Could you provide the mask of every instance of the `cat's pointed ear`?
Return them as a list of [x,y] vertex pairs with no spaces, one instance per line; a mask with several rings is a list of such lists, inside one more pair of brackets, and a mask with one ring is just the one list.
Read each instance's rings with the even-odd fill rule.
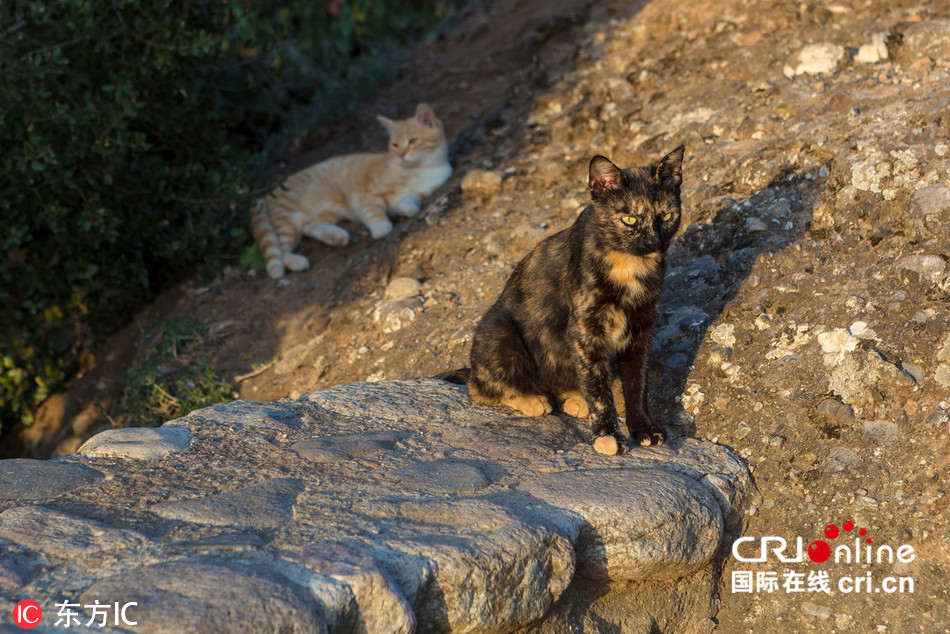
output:
[[418,122],[428,127],[437,127],[438,123],[434,112],[428,104],[424,103],[419,103],[415,112],[415,116]]
[[386,117],[381,115],[377,115],[377,118],[382,125],[386,128],[387,132],[391,135],[393,134],[396,126],[395,121]]
[[589,168],[589,188],[592,194],[600,193],[606,191],[617,189],[621,186],[622,176],[621,170],[608,159],[598,154],[591,160]]
[[685,149],[684,145],[680,145],[663,158],[655,162],[652,166],[653,177],[656,182],[666,188],[671,189],[679,186],[682,182],[682,165]]

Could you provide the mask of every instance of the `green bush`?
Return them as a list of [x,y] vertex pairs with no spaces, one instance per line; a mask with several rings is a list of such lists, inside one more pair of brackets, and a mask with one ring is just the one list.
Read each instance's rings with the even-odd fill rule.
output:
[[210,328],[193,319],[173,317],[165,322],[151,324],[149,328],[143,331],[138,357],[133,367],[123,376],[122,387],[112,398],[104,413],[115,426],[159,426],[164,422],[199,408],[223,402],[233,397],[233,386],[214,374],[214,370],[201,350],[210,333]]
[[445,2],[381,0],[265,2],[261,0],[168,2],[163,0],[15,0],[0,2],[0,301],[0,423],[30,422],[30,411],[70,375],[79,351],[94,338],[126,323],[133,308],[185,273],[235,250],[230,230],[243,224],[248,199],[262,192],[262,173],[293,139],[331,113],[329,93],[354,95],[340,87],[372,82],[390,69],[378,62],[379,52],[418,35],[445,10]]

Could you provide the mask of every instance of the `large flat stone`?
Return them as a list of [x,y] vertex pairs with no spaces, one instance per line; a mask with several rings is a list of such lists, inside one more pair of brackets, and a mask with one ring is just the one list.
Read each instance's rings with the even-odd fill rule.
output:
[[355,505],[354,510],[384,519],[384,531],[380,537],[362,546],[398,584],[417,616],[420,631],[485,632],[508,631],[528,625],[546,613],[571,583],[575,566],[574,553],[568,538],[544,525],[525,521],[503,506],[482,498],[458,498],[450,500],[424,498],[397,502],[373,501]]
[[39,500],[55,498],[79,488],[100,481],[104,476],[99,471],[83,465],[66,462],[23,459],[0,460],[0,500]]
[[299,493],[304,489],[302,483],[295,479],[278,478],[256,485],[235,491],[217,494],[201,498],[159,503],[151,506],[152,511],[164,518],[222,526],[231,525],[262,529],[275,528],[293,518],[293,506]]
[[484,472],[477,466],[468,463],[452,460],[435,460],[415,463],[401,469],[394,474],[400,482],[410,487],[415,487],[449,493],[472,493],[489,485],[490,481]]
[[383,570],[373,558],[366,554],[337,544],[319,543],[304,547],[298,551],[280,554],[284,559],[301,564],[318,575],[327,577],[345,586],[348,592],[343,598],[347,605],[343,609],[333,610],[333,601],[340,593],[328,584],[310,583],[317,600],[323,604],[323,619],[336,631],[411,633],[415,631],[417,624],[414,612],[389,574]]
[[409,436],[407,431],[382,431],[356,434],[342,434],[310,439],[295,443],[292,447],[301,457],[314,462],[334,462],[364,457],[377,453],[394,449],[397,442]]
[[183,450],[188,446],[191,433],[186,427],[163,426],[157,429],[149,428],[127,428],[107,430],[95,435],[82,445],[77,453],[92,457],[106,457],[142,460],[152,460],[161,458],[171,453]]
[[452,384],[436,379],[412,380],[361,383],[324,390],[305,397],[309,401],[331,411],[350,416],[372,417],[395,421],[421,422],[432,419],[445,418],[454,412],[460,411],[470,406],[466,387]]
[[155,565],[132,569],[94,583],[79,598],[82,605],[92,604],[94,600],[109,604],[135,602],[139,604],[128,611],[129,618],[138,622],[137,631],[178,634],[234,631],[314,633],[327,631],[326,624],[317,616],[315,606],[306,592],[279,574],[265,568],[234,562],[194,559],[163,562]]
[[0,538],[6,539],[39,553],[48,559],[72,559],[103,551],[127,549],[144,545],[148,540],[142,535],[133,531],[114,528],[100,522],[79,517],[39,506],[25,506],[10,509],[0,514]]
[[588,469],[577,471],[551,474],[523,483],[520,488],[552,506],[579,514],[586,521],[574,545],[578,560],[578,574],[599,579],[642,581],[650,579],[670,580],[682,577],[702,568],[712,560],[723,537],[723,517],[718,502],[702,485],[691,479],[668,471],[644,469]]

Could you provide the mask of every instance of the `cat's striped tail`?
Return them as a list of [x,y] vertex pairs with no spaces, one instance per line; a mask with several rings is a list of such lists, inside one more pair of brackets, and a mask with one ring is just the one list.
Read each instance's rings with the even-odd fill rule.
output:
[[270,220],[265,200],[261,198],[257,203],[252,211],[251,218],[251,232],[261,249],[265,259],[267,273],[271,278],[278,279],[284,277],[285,271],[282,251],[279,238]]

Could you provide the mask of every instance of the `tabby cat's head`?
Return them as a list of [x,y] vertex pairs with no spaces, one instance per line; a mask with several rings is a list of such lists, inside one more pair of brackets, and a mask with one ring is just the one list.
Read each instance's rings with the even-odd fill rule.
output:
[[428,104],[420,103],[417,107],[414,117],[402,120],[393,120],[381,115],[377,117],[387,130],[390,135],[389,152],[405,164],[411,166],[425,162],[427,158],[438,156],[446,151],[446,141],[442,124]]
[[680,187],[682,180],[682,165],[684,146],[680,145],[666,156],[645,167],[636,167],[622,170],[605,157],[598,155],[592,159],[589,168],[589,186],[595,218],[605,247],[639,256],[666,251],[679,226],[681,215]]

